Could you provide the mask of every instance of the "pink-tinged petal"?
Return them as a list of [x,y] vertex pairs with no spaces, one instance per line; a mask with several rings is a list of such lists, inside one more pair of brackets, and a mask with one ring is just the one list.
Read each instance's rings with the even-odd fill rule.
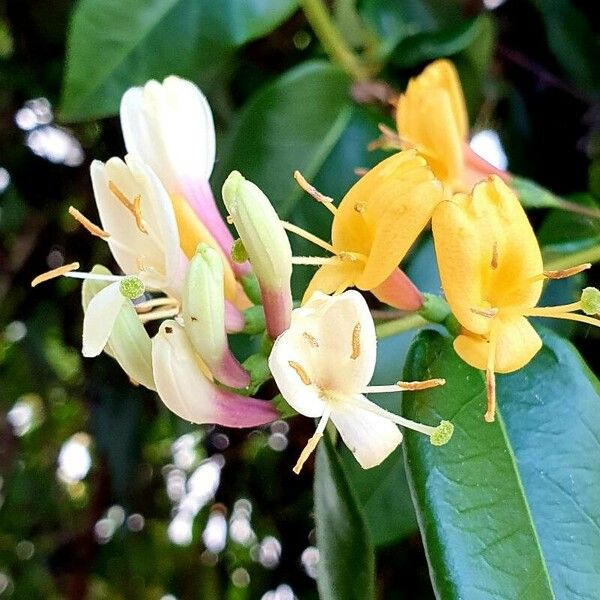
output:
[[261,294],[265,316],[267,332],[271,339],[275,339],[286,330],[290,327],[293,304],[290,287],[273,291],[269,290],[265,286],[261,286]]
[[229,349],[224,352],[220,361],[214,365],[212,370],[215,378],[230,387],[237,388],[246,388],[250,383],[251,379],[249,373],[244,369],[233,355]]
[[242,396],[219,388],[204,375],[198,359],[186,335],[184,328],[173,320],[163,322],[158,333],[154,338],[152,352],[154,375],[157,390],[161,399],[170,410],[185,420],[199,424],[218,424],[230,427],[253,427],[274,421],[278,416],[276,411],[270,403],[262,400]]
[[469,193],[476,184],[488,178],[488,176],[494,174],[500,177],[505,183],[510,184],[510,174],[494,166],[479,155],[467,144],[465,144],[464,151],[464,176],[463,174],[464,188],[462,191]]
[[228,333],[239,333],[244,329],[245,321],[243,314],[238,308],[229,301],[225,300],[225,328]]
[[384,282],[372,290],[372,293],[381,301],[400,310],[413,311],[419,310],[422,306],[423,302],[423,298],[419,290],[400,268],[396,268]]
[[335,404],[331,414],[331,419],[339,432],[344,442],[364,469],[368,469],[378,465],[402,442],[402,434],[396,425],[388,419],[382,416],[374,414],[367,409],[371,403],[364,396],[356,395],[351,403],[339,402]]

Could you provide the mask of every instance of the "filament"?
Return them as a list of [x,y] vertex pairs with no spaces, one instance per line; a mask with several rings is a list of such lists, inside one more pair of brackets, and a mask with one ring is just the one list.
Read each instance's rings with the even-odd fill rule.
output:
[[294,474],[299,474],[305,462],[315,449],[318,443],[323,436],[323,434],[331,413],[330,409],[325,409],[314,434],[308,441],[305,447],[302,451],[293,469]]
[[332,245],[322,240],[316,236],[297,226],[293,224],[286,221],[280,221],[285,229],[309,241],[325,250],[329,251],[333,254],[336,254],[336,251]]

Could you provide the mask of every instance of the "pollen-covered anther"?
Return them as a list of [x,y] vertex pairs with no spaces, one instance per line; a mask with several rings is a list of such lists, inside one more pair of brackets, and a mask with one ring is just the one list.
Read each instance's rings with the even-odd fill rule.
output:
[[435,378],[427,380],[419,381],[415,381],[411,382],[399,381],[396,384],[399,388],[405,391],[411,391],[422,390],[440,386],[445,385],[446,380],[442,378]]
[[584,263],[570,268],[559,270],[552,270],[544,271],[543,274],[544,278],[556,280],[570,277],[580,273],[592,267],[591,263]]
[[453,434],[454,430],[454,425],[449,421],[443,420],[434,430],[430,435],[430,443],[435,446],[440,446],[444,445],[449,442]]
[[341,261],[348,262],[356,262],[360,259],[358,257],[355,253],[343,251],[337,254],[337,256]]
[[352,333],[352,352],[350,358],[355,361],[360,355],[361,350],[360,341],[361,326],[360,322],[357,322],[354,327]]
[[323,194],[307,181],[297,169],[294,173],[294,178],[300,187],[314,199],[328,208],[335,215],[336,209],[333,203],[333,198],[330,197]]
[[304,339],[306,339],[312,347],[317,348],[319,347],[319,344],[317,340],[314,336],[309,333],[305,331],[302,335],[303,335]]
[[471,308],[470,310],[474,313],[481,316],[488,318],[492,318],[496,316],[498,314],[499,310],[498,308],[493,307],[488,309]]
[[80,265],[77,261],[51,270],[41,274],[34,278],[31,283],[31,287],[34,287],[41,283],[61,276],[76,270],[79,269]]
[[107,183],[110,190],[117,199],[131,212],[135,219],[137,228],[143,233],[148,233],[143,220],[141,212],[141,195],[139,194],[135,196],[133,202],[119,189],[115,183],[112,180]]
[[109,238],[110,234],[95,224],[86,217],[78,210],[74,207],[70,206],[68,210],[69,214],[78,222],[90,233],[95,236],[104,239]]
[[299,363],[295,361],[289,360],[288,363],[291,368],[297,373],[303,384],[308,386],[312,383],[310,378],[303,367]]

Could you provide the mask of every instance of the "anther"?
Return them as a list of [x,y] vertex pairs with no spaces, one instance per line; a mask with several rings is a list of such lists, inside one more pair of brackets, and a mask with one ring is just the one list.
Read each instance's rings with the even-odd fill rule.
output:
[[410,382],[400,381],[397,382],[396,385],[403,390],[407,391],[411,391],[422,390],[440,386],[445,385],[446,380],[442,378],[436,378],[427,380]]
[[110,234],[102,229],[91,221],[86,217],[78,210],[71,205],[68,210],[69,214],[78,222],[90,233],[95,236],[105,239],[110,237]]
[[308,441],[305,447],[302,451],[294,467],[293,466],[293,471],[295,474],[299,474],[305,462],[315,449],[319,442],[323,436],[323,433],[317,431]]
[[295,180],[302,189],[317,201],[322,204],[326,206],[329,210],[335,214],[336,210],[331,197],[325,195],[318,191],[315,187],[308,183],[308,182],[298,170],[296,170],[293,175]]
[[135,219],[137,228],[143,233],[148,233],[144,225],[141,210],[141,195],[136,195],[132,203],[125,194],[117,187],[115,183],[112,180],[107,183],[110,190],[119,201],[131,212]]
[[481,309],[473,308],[469,309],[474,313],[481,316],[488,318],[492,318],[496,316],[498,314],[499,310],[498,308],[492,307],[494,308],[485,309]]
[[354,360],[358,358],[360,355],[361,350],[360,341],[361,325],[358,321],[353,328],[352,337],[352,352],[350,358]]
[[34,287],[41,283],[55,278],[76,270],[79,269],[80,265],[77,261],[69,264],[53,269],[47,272],[41,274],[34,278],[31,283],[31,287]]
[[559,279],[567,278],[577,274],[591,268],[591,263],[584,263],[570,268],[559,270],[552,270],[544,271],[543,274],[545,278],[554,280]]
[[484,416],[485,421],[489,423],[495,421],[496,392],[496,386],[495,375],[494,371],[487,369],[486,372],[486,381],[487,403],[487,408],[486,412]]
[[307,332],[303,332],[303,337],[308,341],[311,346],[316,348],[319,347],[318,341],[317,340],[314,336]]
[[312,383],[310,378],[302,366],[297,362],[289,360],[288,363],[291,368],[294,369],[300,378],[303,384],[308,386]]
[[493,244],[492,250],[491,267],[493,270],[497,269],[498,265],[498,245],[496,241]]

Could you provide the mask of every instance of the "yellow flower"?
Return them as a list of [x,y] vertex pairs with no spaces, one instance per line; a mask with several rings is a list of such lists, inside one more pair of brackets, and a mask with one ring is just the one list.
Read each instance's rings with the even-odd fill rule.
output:
[[600,326],[599,319],[571,312],[582,309],[586,313],[589,303],[577,302],[562,306],[535,308],[541,295],[544,279],[570,276],[591,266],[587,264],[562,271],[544,271],[539,245],[526,215],[515,194],[499,177],[492,175],[489,179],[476,185],[471,195],[457,194],[450,200],[441,203],[434,211],[432,225],[437,258],[443,289],[452,310],[463,330],[454,343],[455,350],[464,361],[476,368],[487,370],[488,406],[485,419],[493,422],[495,413],[495,374],[512,372],[526,365],[542,346],[541,339],[527,319],[532,316],[562,318]]
[[426,158],[437,178],[445,184],[450,192],[469,192],[473,186],[490,174],[496,174],[506,178],[507,174],[494,167],[474,152],[468,145],[468,117],[461,84],[454,65],[449,60],[441,59],[429,64],[420,75],[410,80],[405,93],[401,95],[397,104],[396,119],[400,148],[414,148]]
[[[326,204],[334,214],[331,245],[319,240],[296,227],[285,224],[289,229],[316,243],[333,254],[331,258],[294,258],[295,264],[315,264],[321,266],[306,290],[304,300],[309,299],[313,292],[340,293],[352,286],[372,292],[383,301],[395,307],[407,310],[417,310],[422,304],[422,296],[398,266],[430,219],[434,208],[443,198],[442,185],[435,178],[423,157],[412,150],[396,154],[380,163],[366,174],[349,190],[336,210],[330,202]],[[322,201],[327,199],[321,196],[305,182],[301,182],[307,190]]]

